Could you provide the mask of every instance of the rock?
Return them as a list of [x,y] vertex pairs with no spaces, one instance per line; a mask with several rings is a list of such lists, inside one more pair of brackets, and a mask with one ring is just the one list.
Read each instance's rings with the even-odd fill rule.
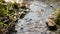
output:
[[49,19],[48,18],[46,23],[47,25],[49,30],[54,31],[58,30],[57,29],[57,26],[55,22],[53,20]]
[[49,20],[48,18],[46,24],[47,22],[48,26],[52,26],[56,25],[54,21],[50,19]]
[[48,16],[48,19],[50,19],[54,21],[55,21],[57,17],[56,16],[55,14],[54,16],[54,12]]
[[23,9],[26,8],[25,3],[23,2],[19,3],[17,3],[17,5],[18,7]]

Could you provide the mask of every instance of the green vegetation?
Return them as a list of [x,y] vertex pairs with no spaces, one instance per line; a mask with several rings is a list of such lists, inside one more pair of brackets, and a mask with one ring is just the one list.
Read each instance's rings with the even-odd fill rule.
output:
[[59,28],[60,26],[60,8],[56,8],[55,10],[54,8],[54,14],[56,17],[55,22],[58,26]]
[[17,18],[13,18],[17,16],[13,15],[17,12],[16,11],[14,8],[14,4],[16,3],[7,3],[2,0],[0,0],[0,31],[2,32],[6,29],[7,29],[12,26],[15,25],[16,22],[14,22],[18,19]]
[[[26,4],[22,2],[21,4],[14,2],[16,3],[7,2],[3,2],[5,1],[0,0],[0,34],[2,32],[3,33],[7,33],[5,31],[9,30],[7,31],[9,31],[8,34],[9,34],[13,31],[11,30],[15,31],[13,29],[15,28],[11,29],[9,29],[13,26],[14,28],[16,23],[18,19],[18,18],[23,19],[27,12],[30,10],[29,8],[24,5]],[[21,9],[23,10],[18,10]],[[28,11],[27,10],[28,8]],[[22,12],[23,12],[23,13],[22,14]]]

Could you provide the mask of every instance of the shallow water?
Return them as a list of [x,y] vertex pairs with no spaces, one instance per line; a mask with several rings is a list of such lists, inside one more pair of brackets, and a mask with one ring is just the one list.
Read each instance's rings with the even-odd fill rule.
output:
[[[28,7],[32,10],[27,14],[26,14],[24,18],[19,20],[18,21],[18,22],[15,28],[18,32],[15,34],[45,34],[47,31],[46,23],[45,22],[47,21],[45,21],[48,15],[50,15],[52,13],[52,9],[49,5],[45,3],[40,1],[37,1],[33,0],[35,1],[30,1],[30,6]],[[48,32],[47,34],[49,34]],[[21,26],[22,25],[24,26]],[[22,28],[24,29],[21,29]]]

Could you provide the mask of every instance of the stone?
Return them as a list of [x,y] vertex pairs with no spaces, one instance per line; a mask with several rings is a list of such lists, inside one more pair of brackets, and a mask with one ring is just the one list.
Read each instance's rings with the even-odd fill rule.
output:
[[46,24],[47,22],[48,26],[52,26],[56,25],[54,21],[50,19],[49,20],[48,18]]

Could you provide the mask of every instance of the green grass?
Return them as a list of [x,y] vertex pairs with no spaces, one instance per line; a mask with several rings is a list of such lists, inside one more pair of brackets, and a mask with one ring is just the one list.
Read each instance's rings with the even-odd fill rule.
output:
[[[14,5],[15,3],[3,3],[2,0],[0,0],[0,17],[2,17],[0,18],[0,29],[2,25],[4,27],[3,25],[6,24],[8,26],[11,25],[15,23],[15,21],[12,20],[14,19],[14,14],[16,13],[16,10],[14,10]],[[4,23],[4,20],[8,19],[8,22]],[[13,8],[13,9],[10,10],[9,8]],[[6,18],[3,18],[3,17],[6,17]],[[6,4],[5,6],[4,4]],[[3,20],[1,18],[3,18]],[[1,30],[1,29],[0,30]]]

